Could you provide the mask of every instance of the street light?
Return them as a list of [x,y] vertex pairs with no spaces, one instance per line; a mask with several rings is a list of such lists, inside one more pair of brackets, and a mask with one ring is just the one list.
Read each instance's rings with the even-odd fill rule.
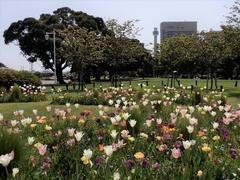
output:
[[57,69],[56,54],[56,34],[54,29],[53,32],[46,32],[45,37],[46,41],[47,40],[49,39],[49,35],[53,35],[53,39],[54,53],[54,60],[53,58],[54,62],[54,69],[55,67],[54,74],[54,80],[55,84],[58,84],[57,77],[57,72],[56,74]]

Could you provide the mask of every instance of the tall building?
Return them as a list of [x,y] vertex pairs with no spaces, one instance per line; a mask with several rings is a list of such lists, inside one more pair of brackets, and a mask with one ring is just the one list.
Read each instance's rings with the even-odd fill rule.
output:
[[192,34],[197,32],[197,22],[193,21],[180,21],[178,22],[163,22],[160,24],[161,42],[168,38],[175,36],[184,34],[187,35],[192,35]]
[[154,57],[156,55],[157,49],[157,41],[159,33],[159,32],[155,26],[153,33],[154,39]]

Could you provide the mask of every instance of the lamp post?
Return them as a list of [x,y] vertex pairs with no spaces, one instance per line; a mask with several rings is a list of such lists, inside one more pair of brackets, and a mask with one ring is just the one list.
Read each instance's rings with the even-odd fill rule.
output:
[[56,54],[56,33],[54,29],[53,32],[46,32],[45,37],[46,41],[47,40],[49,39],[49,35],[53,35],[53,39],[54,53],[54,60],[53,58],[54,64],[54,69],[55,67],[54,74],[54,83],[57,84],[58,84],[57,77],[57,69]]

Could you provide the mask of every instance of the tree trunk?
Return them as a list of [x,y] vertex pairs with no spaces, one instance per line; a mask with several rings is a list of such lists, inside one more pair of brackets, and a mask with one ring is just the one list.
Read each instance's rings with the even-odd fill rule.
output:
[[207,76],[206,88],[208,91],[209,78],[209,72]]
[[65,84],[63,77],[63,71],[61,67],[61,64],[57,64],[57,69],[56,74],[58,83],[61,84]]
[[211,79],[211,91],[213,88],[213,76],[212,71],[210,75]]
[[84,82],[83,77],[84,75],[82,70],[79,74],[79,83],[80,91],[83,91],[84,89]]
[[101,73],[98,71],[96,71],[95,74],[95,81],[100,81],[101,77]]
[[215,88],[218,89],[217,78],[216,72],[214,78],[215,84]]
[[89,75],[89,73],[85,73],[83,77],[85,83],[91,83],[90,73]]

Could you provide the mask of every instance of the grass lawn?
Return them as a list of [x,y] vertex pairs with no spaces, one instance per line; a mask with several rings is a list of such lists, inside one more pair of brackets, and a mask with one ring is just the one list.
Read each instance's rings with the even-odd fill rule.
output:
[[[45,115],[40,113],[43,112],[45,112],[47,106],[50,105],[50,101],[45,101],[43,102],[38,102],[20,103],[8,103],[0,104],[0,113],[2,113],[5,118],[9,119],[13,117],[13,112],[17,110],[24,110],[24,115],[32,117],[33,115],[32,110],[35,109],[36,109],[39,111],[40,115]],[[80,105],[79,108],[72,107],[72,113],[76,115],[85,110],[89,110],[94,112],[94,114],[96,114],[98,110],[97,106],[92,106]],[[51,105],[53,109],[54,108],[59,108],[63,109],[67,107],[63,105]]]
[[[8,118],[12,117],[12,113],[17,110],[24,110],[26,115],[32,115],[32,109],[36,109],[40,112],[42,112],[42,110],[46,108],[46,106],[50,105],[52,95],[53,94],[49,93],[47,100],[48,101],[41,102],[19,103],[8,103],[0,104],[0,111],[4,116],[4,117]],[[234,87],[235,81],[233,80],[218,80],[218,86],[223,86],[224,90],[225,90],[225,94],[228,98],[228,102],[230,103],[236,108],[239,103],[240,105],[240,81],[238,87]],[[131,87],[136,88],[141,88],[137,85],[140,83],[146,84],[146,81],[148,81],[148,87],[146,88],[152,88],[153,84],[157,87],[162,87],[162,80],[165,85],[168,79],[164,78],[148,78],[142,79],[138,78],[131,81]],[[79,113],[84,110],[98,111],[97,110],[97,106],[90,106],[80,105],[78,109],[72,108],[75,114]],[[195,80],[191,79],[180,79],[181,84],[185,86],[195,85]],[[107,82],[97,82],[95,88],[99,88],[101,84],[104,87],[109,87],[111,83]],[[204,87],[206,84],[206,80],[198,80],[198,87]],[[51,105],[54,108],[65,108],[65,106],[63,105]],[[124,87],[130,87],[130,85],[129,81],[126,81],[121,83],[125,84],[124,85]],[[88,83],[87,88],[91,89],[94,85]],[[77,92],[72,92],[72,87],[73,86],[69,87],[69,92],[77,94]],[[65,90],[65,86],[60,86],[61,89]],[[51,87],[48,87],[48,91],[50,92],[50,88]]]
[[[234,87],[236,80],[218,80],[218,87],[219,89],[222,85],[225,91],[225,95],[228,97],[229,103],[233,104],[234,108],[238,106],[236,105],[240,103],[240,80],[238,86],[239,87]],[[146,78],[144,79],[140,78],[136,78],[131,81],[131,87],[140,89],[139,83],[140,85],[141,83],[146,85],[146,84],[148,80],[148,87],[146,88],[152,88],[153,85],[160,88],[163,87],[162,84],[167,84],[167,78]],[[185,86],[189,86],[193,85],[195,88],[196,86],[195,82],[196,83],[194,79],[179,79],[181,84]],[[96,82],[95,84],[95,88],[99,88],[100,86],[104,87],[108,87],[111,85],[110,82]],[[206,86],[206,79],[200,79],[199,81],[198,79],[197,87],[202,87]],[[122,83],[124,87],[130,87],[130,81],[123,81]],[[88,84],[85,86],[89,89],[91,89],[93,88],[93,84]],[[69,92],[73,92],[73,90],[72,86],[69,86]],[[60,88],[64,90],[67,88],[65,86],[61,86],[57,88]],[[48,91],[50,92],[51,87],[48,87]]]

